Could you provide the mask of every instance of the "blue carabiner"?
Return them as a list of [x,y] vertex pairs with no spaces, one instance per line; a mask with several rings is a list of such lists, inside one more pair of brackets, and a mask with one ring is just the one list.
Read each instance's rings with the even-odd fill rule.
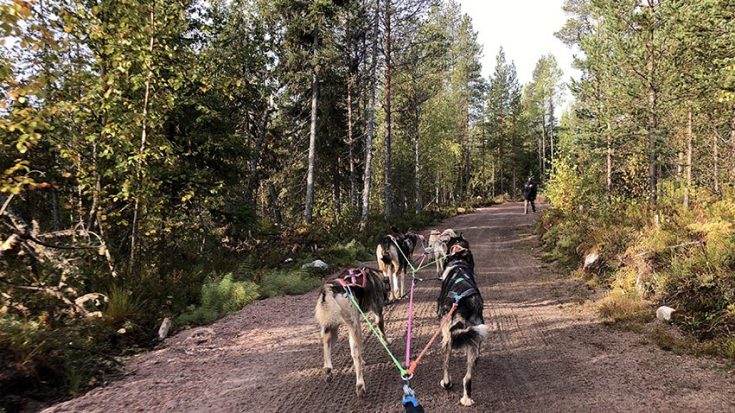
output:
[[424,409],[419,402],[413,390],[408,384],[404,384],[403,388],[404,394],[402,400],[402,404],[404,407],[406,413],[424,413]]

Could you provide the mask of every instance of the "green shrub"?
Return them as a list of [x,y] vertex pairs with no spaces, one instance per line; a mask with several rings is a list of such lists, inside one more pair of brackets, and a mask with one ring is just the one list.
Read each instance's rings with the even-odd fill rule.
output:
[[227,274],[218,281],[206,282],[201,289],[201,305],[193,308],[177,317],[177,325],[191,325],[206,324],[211,322],[224,315],[241,309],[259,297],[259,288],[255,283],[248,281],[234,281],[232,274]]
[[141,306],[137,299],[133,296],[132,292],[123,289],[115,286],[108,294],[109,299],[103,313],[106,320],[115,326],[132,320],[136,320],[140,317]]
[[[704,189],[691,190],[689,207],[683,205],[683,188],[675,182],[663,182],[657,205],[642,199],[633,199],[600,193],[599,187],[574,173],[571,167],[560,165],[549,183],[548,191],[553,208],[543,214],[538,225],[547,258],[571,267],[579,267],[585,254],[592,249],[599,251],[605,265],[601,275],[613,290],[600,303],[600,313],[604,318],[614,321],[636,320],[646,315],[646,300],[655,305],[666,304],[678,310],[674,321],[684,330],[703,340],[717,340],[731,337],[735,328],[735,211],[735,193],[713,194]],[[721,345],[722,353],[728,353],[728,345]]]
[[362,244],[353,239],[349,242],[345,244],[336,244],[324,251],[324,259],[331,267],[338,267],[354,265],[356,261],[367,260],[372,259],[373,257]]
[[322,283],[321,279],[313,276],[304,270],[274,270],[263,275],[261,279],[260,286],[263,297],[270,297],[284,295],[296,295],[303,294],[314,289]]
[[[35,320],[22,318],[5,314],[0,317],[0,363],[3,367],[3,374],[0,374],[0,410],[4,405],[12,411],[16,409],[11,398],[5,399],[5,395],[17,394],[21,392],[36,398],[44,398],[54,395],[74,395],[94,385],[107,376],[116,372],[119,363],[113,358],[115,353],[109,344],[110,340],[116,333],[98,320],[78,320],[52,328],[42,319]],[[49,388],[43,384],[53,382],[55,387]]]

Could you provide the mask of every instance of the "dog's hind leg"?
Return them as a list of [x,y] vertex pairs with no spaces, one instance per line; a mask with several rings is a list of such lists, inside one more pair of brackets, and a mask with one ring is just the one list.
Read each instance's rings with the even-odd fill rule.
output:
[[325,380],[329,383],[332,379],[332,362],[331,353],[335,342],[337,338],[338,330],[337,326],[322,326],[320,331],[323,344],[323,348],[324,366],[323,368],[325,376]]
[[402,271],[398,271],[400,272],[400,293],[399,297],[403,297],[405,293],[405,285],[406,271],[406,267],[403,267]]
[[362,346],[361,327],[359,321],[356,319],[348,325],[349,333],[349,340],[350,348],[356,375],[356,393],[358,397],[364,397],[366,390],[363,375],[363,368],[364,362],[362,358]]
[[440,382],[440,386],[446,390],[450,390],[452,387],[451,379],[449,373],[449,366],[451,354],[451,343],[443,346],[442,350],[443,352],[443,377]]
[[471,344],[466,347],[467,359],[467,368],[466,373],[463,379],[463,395],[460,402],[463,406],[470,406],[474,404],[474,402],[471,397],[472,387],[472,376],[474,368],[475,367],[479,352],[478,346],[474,344]]
[[389,277],[391,285],[391,300],[397,300],[401,298],[399,291],[398,276],[398,272],[395,267],[391,264],[388,265],[389,271]]
[[373,314],[374,323],[377,324],[379,330],[385,340],[389,343],[392,341],[388,339],[388,338],[385,332],[384,323],[384,318],[383,314],[382,309],[378,311],[374,311]]
[[446,390],[450,390],[452,387],[451,379],[449,373],[449,366],[452,349],[451,344],[451,337],[449,329],[449,323],[443,320],[440,326],[443,336],[442,340],[443,360],[443,377],[440,382],[440,386]]

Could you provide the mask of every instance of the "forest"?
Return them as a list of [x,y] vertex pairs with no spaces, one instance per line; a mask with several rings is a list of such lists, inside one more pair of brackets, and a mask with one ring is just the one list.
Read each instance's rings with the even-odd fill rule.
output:
[[601,304],[600,313],[612,322],[635,325],[652,318],[651,305],[665,305],[676,309],[675,323],[691,337],[655,337],[666,347],[703,354],[722,354],[735,358],[735,191],[735,4],[726,0],[680,1],[599,1],[567,0],[564,7],[570,18],[556,36],[580,52],[575,63],[583,76],[569,85],[575,97],[571,110],[560,118],[555,167],[545,192],[554,208],[541,219],[540,230],[549,258],[577,271],[593,287],[612,288]]
[[18,0],[0,4],[2,38],[0,129],[0,362],[11,367],[0,376],[1,393],[26,392],[40,398],[73,395],[103,380],[118,367],[114,356],[150,346],[164,317],[174,318],[174,328],[210,322],[259,298],[307,292],[321,282],[322,272],[300,269],[302,264],[321,257],[331,264],[350,263],[374,248],[374,239],[392,227],[417,229],[444,216],[518,195],[526,177],[548,175],[559,148],[556,123],[563,74],[551,54],[539,60],[531,83],[520,85],[514,64],[500,50],[492,77],[481,76],[481,48],[471,21],[454,1],[418,0],[138,1]]
[[[482,76],[483,49],[472,21],[455,0],[16,0],[0,2],[0,254],[0,366],[0,405],[14,406],[20,396],[43,400],[67,398],[107,381],[119,371],[121,357],[155,346],[160,323],[171,319],[175,330],[208,323],[263,298],[311,292],[329,272],[307,266],[317,258],[335,267],[374,258],[375,239],[391,230],[422,229],[442,219],[483,206],[519,199],[526,178],[535,177],[548,204],[536,227],[546,259],[603,293],[597,310],[608,322],[634,328],[649,321],[659,304],[677,308],[674,323],[686,333],[686,338],[656,337],[669,348],[735,357],[735,4],[727,0],[565,0],[567,20],[555,35],[573,50],[578,77],[567,78],[552,53],[539,58],[530,80],[522,85],[514,63],[501,47],[489,77]],[[565,90],[574,98],[563,107]]]

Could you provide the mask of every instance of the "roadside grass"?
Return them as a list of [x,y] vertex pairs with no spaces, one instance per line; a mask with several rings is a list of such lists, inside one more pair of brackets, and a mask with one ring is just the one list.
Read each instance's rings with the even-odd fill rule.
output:
[[186,311],[179,315],[176,319],[176,325],[181,326],[207,324],[212,322],[226,314],[242,309],[248,304],[259,298],[259,286],[250,281],[239,281],[233,280],[233,274],[227,274],[218,280],[213,280],[202,285],[201,290],[201,304],[198,306],[193,305]]
[[262,293],[262,297],[265,298],[286,295],[299,295],[310,291],[321,285],[322,279],[317,271],[311,271],[296,269],[294,270],[272,270],[263,275],[260,282],[260,286]]
[[[595,304],[598,315],[604,323],[642,332],[654,343],[665,349],[703,355],[716,354],[732,360],[735,353],[735,276],[735,192],[711,193],[705,187],[691,190],[688,207],[682,204],[683,190],[675,181],[663,182],[657,204],[608,193],[594,179],[590,180],[562,162],[558,165],[546,191],[552,205],[539,219],[537,229],[544,251],[543,258],[559,265],[584,282],[588,287],[604,295]],[[662,305],[673,307],[676,311],[671,328],[654,323],[656,308]]]
[[636,296],[619,291],[613,291],[602,298],[597,304],[597,310],[598,314],[606,324],[610,324],[630,322],[647,322],[653,320],[653,309],[650,303],[648,303]]

